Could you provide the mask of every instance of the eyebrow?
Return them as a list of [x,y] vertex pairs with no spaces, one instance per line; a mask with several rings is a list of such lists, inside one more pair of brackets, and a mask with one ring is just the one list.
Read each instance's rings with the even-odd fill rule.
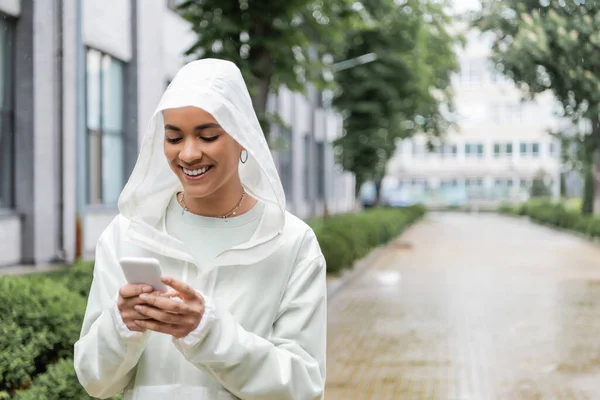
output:
[[[195,131],[200,131],[211,128],[221,128],[220,124],[214,123],[205,123],[200,125],[199,125],[194,128]],[[170,130],[180,132],[182,132],[182,129],[174,125],[168,124],[166,124],[164,128],[166,130]]]

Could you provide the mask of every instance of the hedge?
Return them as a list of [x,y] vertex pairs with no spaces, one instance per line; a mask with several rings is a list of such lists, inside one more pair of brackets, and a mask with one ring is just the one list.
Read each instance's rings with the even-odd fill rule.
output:
[[581,233],[591,238],[600,238],[600,217],[581,214],[578,209],[570,205],[545,199],[535,199],[518,206],[505,205],[500,208],[500,213],[515,215],[527,216],[532,220],[544,224]]
[[357,214],[334,215],[314,226],[315,232],[327,262],[328,273],[339,273],[344,269],[352,266],[354,262],[368,254],[371,250],[398,235],[409,225],[424,215],[426,209],[418,205],[404,208],[389,208],[373,209]]
[[[78,399],[91,399],[78,382],[73,366],[73,346],[79,336],[93,273],[93,262],[82,262],[68,269],[52,273],[21,276],[0,276],[0,399],[25,400]],[[335,215],[324,219],[316,219],[310,222],[314,229],[326,259],[329,273],[335,273],[352,266],[354,261],[365,256],[369,251],[396,236],[425,213],[425,208],[415,206],[403,208],[374,209],[358,214]]]

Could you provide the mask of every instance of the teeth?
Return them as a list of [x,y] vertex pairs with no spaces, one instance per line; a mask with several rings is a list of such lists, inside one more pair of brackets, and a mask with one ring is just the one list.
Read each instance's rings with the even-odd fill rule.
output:
[[203,174],[210,168],[208,167],[204,167],[204,168],[193,170],[186,169],[184,168],[183,170],[185,174],[191,176],[195,176]]

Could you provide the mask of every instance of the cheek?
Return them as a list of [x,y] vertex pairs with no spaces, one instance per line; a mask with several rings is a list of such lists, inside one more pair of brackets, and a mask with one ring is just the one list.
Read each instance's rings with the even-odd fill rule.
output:
[[166,143],[163,147],[164,153],[166,158],[170,165],[174,163],[177,156],[177,150],[175,149],[171,146]]

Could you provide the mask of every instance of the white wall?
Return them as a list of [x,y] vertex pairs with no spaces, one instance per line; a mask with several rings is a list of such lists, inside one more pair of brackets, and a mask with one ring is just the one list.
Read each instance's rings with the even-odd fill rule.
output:
[[146,132],[148,124],[166,88],[166,83],[173,78],[178,71],[186,62],[183,53],[193,43],[195,36],[188,23],[167,7],[165,0],[138,0],[138,122],[140,143]]
[[293,166],[293,197],[294,211],[297,216],[304,219],[310,215],[310,202],[307,200],[305,184],[305,172],[306,158],[304,150],[304,137],[311,132],[311,110],[308,101],[304,95],[295,92],[292,96],[294,118],[292,126],[293,136],[292,152]]
[[35,223],[34,244],[34,259],[38,262],[49,262],[56,258],[58,249],[58,222],[57,217],[59,210],[57,183],[58,167],[57,128],[58,130],[56,94],[63,88],[57,87],[58,68],[56,67],[55,50],[58,45],[55,40],[56,25],[57,17],[54,13],[55,9],[52,2],[36,1],[34,5],[34,34],[33,38],[35,55],[34,60],[34,133],[34,218]]
[[20,263],[21,258],[21,225],[17,216],[0,216],[0,242],[1,246],[0,257],[0,266],[12,265]]
[[129,61],[132,55],[131,40],[131,5],[130,1],[122,0],[83,0],[83,38],[85,45],[89,46],[107,53],[123,61]]
[[99,210],[95,211],[90,211],[85,215],[84,226],[84,247],[83,249],[84,257],[89,258],[93,258],[97,242],[101,234],[110,223],[118,214],[117,210]]
[[174,12],[166,7],[166,1],[161,1],[164,7],[163,18],[163,28],[162,43],[163,57],[162,59],[164,72],[166,78],[172,79],[181,67],[189,60],[184,56],[184,52],[188,50],[194,43],[196,35],[191,29],[190,24],[179,16]]
[[161,0],[138,0],[138,24],[137,28],[138,42],[138,134],[139,138],[138,143],[140,145],[145,134],[150,120],[165,89],[166,76],[164,71],[163,62],[164,56],[162,42],[165,31],[163,26],[164,16],[166,12],[166,2]]
[[17,16],[19,15],[21,10],[20,5],[20,0],[0,0],[0,11],[12,16]]
[[76,230],[76,182],[77,168],[76,157],[77,113],[73,111],[77,109],[77,78],[76,45],[74,38],[76,34],[76,0],[65,0],[63,7],[63,110],[62,118],[63,138],[63,156],[62,160],[63,172],[63,207],[64,211],[63,220],[63,234],[65,258],[67,262],[73,262],[75,258]]

